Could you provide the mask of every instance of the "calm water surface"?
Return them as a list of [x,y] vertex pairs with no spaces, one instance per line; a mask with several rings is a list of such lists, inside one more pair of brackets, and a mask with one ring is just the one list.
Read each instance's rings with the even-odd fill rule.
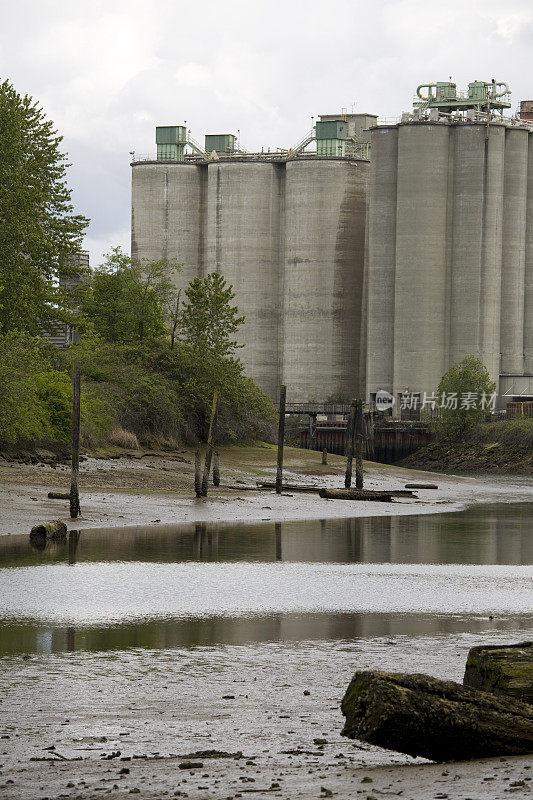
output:
[[269,642],[340,641],[378,637],[509,633],[511,639],[532,627],[533,613],[533,503],[478,507],[449,514],[282,523],[160,526],[150,528],[102,529],[70,534],[67,542],[34,549],[26,537],[0,537],[0,655],[30,652],[45,653],[75,650],[101,651],[134,648],[167,648]]

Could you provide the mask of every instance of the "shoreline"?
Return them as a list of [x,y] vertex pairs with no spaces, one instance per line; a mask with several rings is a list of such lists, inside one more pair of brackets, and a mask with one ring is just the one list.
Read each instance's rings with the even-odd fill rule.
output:
[[[272,480],[275,475],[275,447],[268,445],[220,448],[221,468],[221,487],[211,487],[208,498],[195,498],[193,490],[194,451],[129,453],[121,452],[102,458],[90,456],[82,462],[80,470],[80,495],[82,514],[78,520],[69,520],[68,502],[47,499],[49,490],[69,491],[70,469],[64,465],[28,464],[0,461],[0,499],[2,510],[0,517],[0,535],[28,534],[32,526],[43,520],[60,519],[71,529],[84,530],[101,527],[123,527],[168,524],[223,522],[250,522],[428,514],[456,511],[478,503],[531,502],[533,495],[533,479],[525,476],[464,476],[440,474],[369,462],[365,462],[365,487],[373,489],[401,489],[409,482],[438,483],[438,490],[416,490],[417,498],[399,498],[391,503],[321,499],[315,494],[288,492],[278,495],[272,489],[257,489],[254,482]],[[286,447],[284,479],[287,483],[301,483],[331,487],[343,485],[345,462],[344,457],[328,454],[328,465],[322,466],[319,452]]]

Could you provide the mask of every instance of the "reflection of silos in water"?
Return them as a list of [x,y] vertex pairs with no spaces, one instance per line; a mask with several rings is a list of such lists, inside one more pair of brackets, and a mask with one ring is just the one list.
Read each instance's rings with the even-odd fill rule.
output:
[[208,207],[207,248],[209,271],[216,270],[223,275],[236,294],[235,303],[246,319],[238,335],[239,341],[246,346],[237,352],[247,372],[265,392],[274,397],[278,390],[280,379],[280,285],[281,275],[280,252],[280,209],[283,175],[282,166],[264,161],[240,161],[212,162],[208,168]]
[[347,398],[359,393],[360,333],[366,209],[366,189],[368,162],[312,158],[288,161],[286,168],[284,310],[283,326],[284,332],[283,377],[290,401],[323,400],[331,396],[341,395]]
[[368,341],[367,392],[371,394],[379,390],[393,391],[395,269],[396,247],[396,194],[398,143],[398,127],[376,127],[371,132],[372,156],[370,175],[368,225],[368,239],[372,244],[368,252],[368,272],[372,277],[368,287],[367,330]]
[[447,367],[446,316],[446,257],[449,145],[450,126],[435,124],[417,124],[399,126],[397,201],[394,350],[394,389],[397,394],[407,388],[411,391],[434,391]]
[[205,167],[186,163],[170,163],[138,162],[133,164],[132,177],[132,237],[131,248],[132,258],[147,261],[166,259],[183,264],[182,271],[176,278],[177,287],[184,287],[201,272],[203,257],[203,224],[205,216]]
[[525,232],[528,172],[528,131],[519,129],[506,129],[504,190],[503,243],[501,305],[501,352],[502,356],[501,373],[516,375],[523,373],[524,327],[524,281],[525,259]]
[[530,132],[528,150],[528,177],[527,200],[526,241],[525,280],[524,305],[524,352],[525,356],[524,373],[533,376],[533,133]]

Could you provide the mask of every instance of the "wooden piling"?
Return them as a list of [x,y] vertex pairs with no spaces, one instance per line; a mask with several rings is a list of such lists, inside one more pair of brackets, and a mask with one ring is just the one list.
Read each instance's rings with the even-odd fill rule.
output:
[[201,495],[205,497],[208,491],[208,483],[213,453],[213,446],[216,429],[217,416],[218,412],[218,391],[215,391],[213,398],[212,408],[207,445],[202,482],[202,487]]
[[328,461],[327,460],[327,448],[324,448],[322,454],[322,463],[323,465],[327,465]]
[[202,497],[202,481],[201,458],[201,453],[199,448],[195,452],[195,462],[194,481],[194,485],[196,497]]
[[356,467],[356,489],[363,489],[363,453],[364,437],[363,404],[361,399],[356,400],[355,421],[355,445]]
[[279,411],[278,440],[277,468],[276,479],[276,493],[281,495],[282,489],[283,461],[284,441],[285,414],[286,398],[286,386],[281,384],[280,388]]
[[352,399],[350,410],[350,415],[348,423],[346,438],[346,455],[347,459],[345,477],[345,488],[350,488],[352,479],[352,467],[354,443],[354,432],[356,412],[356,401]]
[[219,455],[218,451],[215,451],[213,457],[213,485],[217,488],[220,484],[220,466]]
[[81,368],[75,367],[73,374],[72,384],[73,388],[72,407],[72,453],[71,472],[70,503],[70,515],[71,519],[75,519],[81,514],[78,479],[79,475],[79,454],[80,432],[81,404]]

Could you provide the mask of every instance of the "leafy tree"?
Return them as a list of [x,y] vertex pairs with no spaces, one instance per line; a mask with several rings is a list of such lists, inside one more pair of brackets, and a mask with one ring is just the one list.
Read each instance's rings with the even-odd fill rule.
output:
[[106,257],[106,262],[95,270],[89,280],[81,284],[78,291],[80,310],[96,334],[111,343],[146,342],[164,338],[166,333],[165,320],[165,307],[171,304],[176,292],[171,276],[181,269],[180,265],[165,260],[139,263],[134,261],[116,246]]
[[437,389],[437,393],[441,407],[441,419],[439,425],[440,433],[447,438],[458,439],[487,419],[490,415],[495,385],[483,363],[473,356],[467,356],[460,362],[455,364],[443,375]]
[[89,221],[82,216],[73,214],[70,191],[65,180],[68,163],[59,148],[62,139],[37,103],[30,96],[21,97],[7,80],[0,84],[0,322],[2,331],[23,330],[36,334],[53,325],[53,321],[66,319],[68,310],[64,307],[65,295],[57,288],[58,278],[78,270],[69,265],[69,256],[79,251],[83,233]]
[[231,287],[219,273],[214,272],[207,275],[204,279],[196,278],[191,281],[185,292],[187,299],[180,316],[181,334],[184,342],[199,353],[210,353],[223,358],[232,358],[237,349],[243,347],[233,338],[240,326],[244,323],[245,317],[239,315],[237,306],[230,305],[236,296]]

